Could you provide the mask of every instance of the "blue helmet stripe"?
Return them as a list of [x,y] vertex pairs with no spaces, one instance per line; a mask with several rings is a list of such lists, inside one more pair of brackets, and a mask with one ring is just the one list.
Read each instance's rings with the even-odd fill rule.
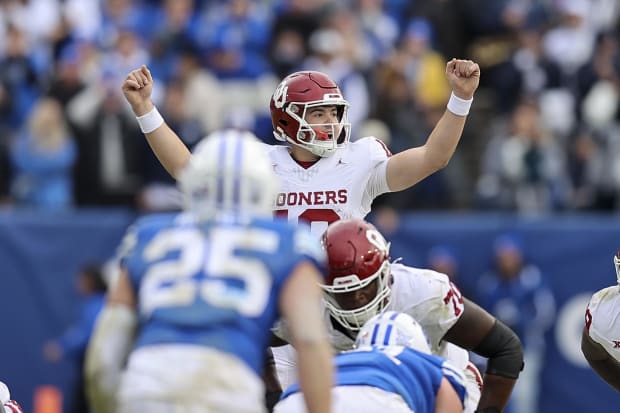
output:
[[235,152],[234,164],[233,187],[233,206],[238,207],[241,200],[241,164],[243,156],[243,142],[239,133],[235,134],[236,139]]
[[391,325],[390,323],[387,327],[384,338],[384,341],[383,344],[388,346],[390,337],[393,327],[392,323]]
[[217,162],[218,162],[217,169],[216,195],[216,205],[221,207],[224,203],[224,173],[226,158],[226,151],[227,143],[228,139],[220,139],[220,143]]
[[371,345],[376,343],[377,335],[378,337],[379,328],[379,324],[375,324],[372,335],[370,343]]

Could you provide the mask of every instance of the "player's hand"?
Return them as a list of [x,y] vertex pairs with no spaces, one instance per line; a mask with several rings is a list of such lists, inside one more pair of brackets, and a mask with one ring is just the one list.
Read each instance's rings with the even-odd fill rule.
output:
[[153,104],[151,100],[151,96],[153,85],[153,79],[146,65],[142,65],[139,69],[134,70],[128,74],[122,85],[122,90],[125,97],[130,104],[136,116],[140,116],[146,114],[153,108]]
[[480,75],[480,69],[478,64],[470,60],[465,60],[453,59],[446,64],[446,75],[454,94],[461,99],[471,99],[479,85]]

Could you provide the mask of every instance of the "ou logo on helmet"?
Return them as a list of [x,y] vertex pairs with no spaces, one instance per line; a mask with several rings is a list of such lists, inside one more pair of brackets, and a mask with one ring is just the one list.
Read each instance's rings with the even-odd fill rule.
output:
[[387,253],[389,250],[389,245],[379,231],[372,229],[366,229],[366,236],[369,242],[373,245],[379,250]]
[[285,105],[288,89],[288,87],[285,81],[284,81],[279,84],[274,93],[273,97],[274,103],[277,108],[281,108]]

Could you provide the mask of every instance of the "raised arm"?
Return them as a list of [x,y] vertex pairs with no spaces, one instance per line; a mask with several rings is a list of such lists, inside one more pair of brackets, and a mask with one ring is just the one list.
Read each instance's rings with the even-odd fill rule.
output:
[[585,326],[582,333],[581,346],[581,350],[592,369],[608,384],[618,391],[620,391],[620,363],[609,355],[605,349],[598,343],[593,340],[589,335]]
[[122,90],[134,113],[139,119],[139,123],[151,148],[162,165],[176,179],[179,172],[189,159],[190,151],[178,136],[161,118],[151,99],[153,84],[153,79],[150,72],[146,66],[142,65],[139,69],[134,70],[128,74],[122,86]]
[[488,359],[487,367],[484,377],[483,386],[477,412],[497,413],[503,411],[509,400],[512,390],[523,367],[523,352],[520,340],[513,331],[486,311],[470,300],[464,298],[464,308],[462,316],[446,334],[443,339],[459,346],[472,351]]
[[452,95],[449,102],[448,107],[429,136],[426,143],[422,146],[409,149],[394,155],[389,159],[387,169],[387,182],[390,190],[395,191],[403,190],[412,186],[426,177],[446,166],[451,158],[461,137],[473,95],[479,84],[480,72],[479,65],[469,60],[462,60],[452,59],[446,66],[446,75],[452,88]]
[[316,268],[311,263],[302,263],[295,268],[293,275],[284,286],[280,300],[280,307],[292,334],[292,344],[297,352],[297,366],[299,374],[299,383],[305,399],[308,413],[322,413],[331,411],[331,390],[333,378],[331,352],[322,316],[321,301],[322,295],[319,285],[321,278]]

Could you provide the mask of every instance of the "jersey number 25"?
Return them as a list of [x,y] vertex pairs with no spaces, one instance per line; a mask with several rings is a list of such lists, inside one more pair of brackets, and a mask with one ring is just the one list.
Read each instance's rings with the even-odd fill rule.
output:
[[[251,256],[234,254],[238,250],[255,251],[263,253],[272,253],[276,251],[279,242],[277,233],[262,229],[243,230],[231,227],[215,229],[208,235],[194,228],[172,229],[160,233],[144,248],[143,259],[150,264],[144,276],[140,290],[141,311],[147,315],[157,308],[185,306],[190,305],[198,298],[210,305],[222,308],[229,308],[249,317],[258,316],[265,310],[270,293],[272,278],[265,264],[260,260]],[[161,260],[172,252],[178,252],[173,258]],[[236,281],[243,287],[232,287],[230,281]]]

